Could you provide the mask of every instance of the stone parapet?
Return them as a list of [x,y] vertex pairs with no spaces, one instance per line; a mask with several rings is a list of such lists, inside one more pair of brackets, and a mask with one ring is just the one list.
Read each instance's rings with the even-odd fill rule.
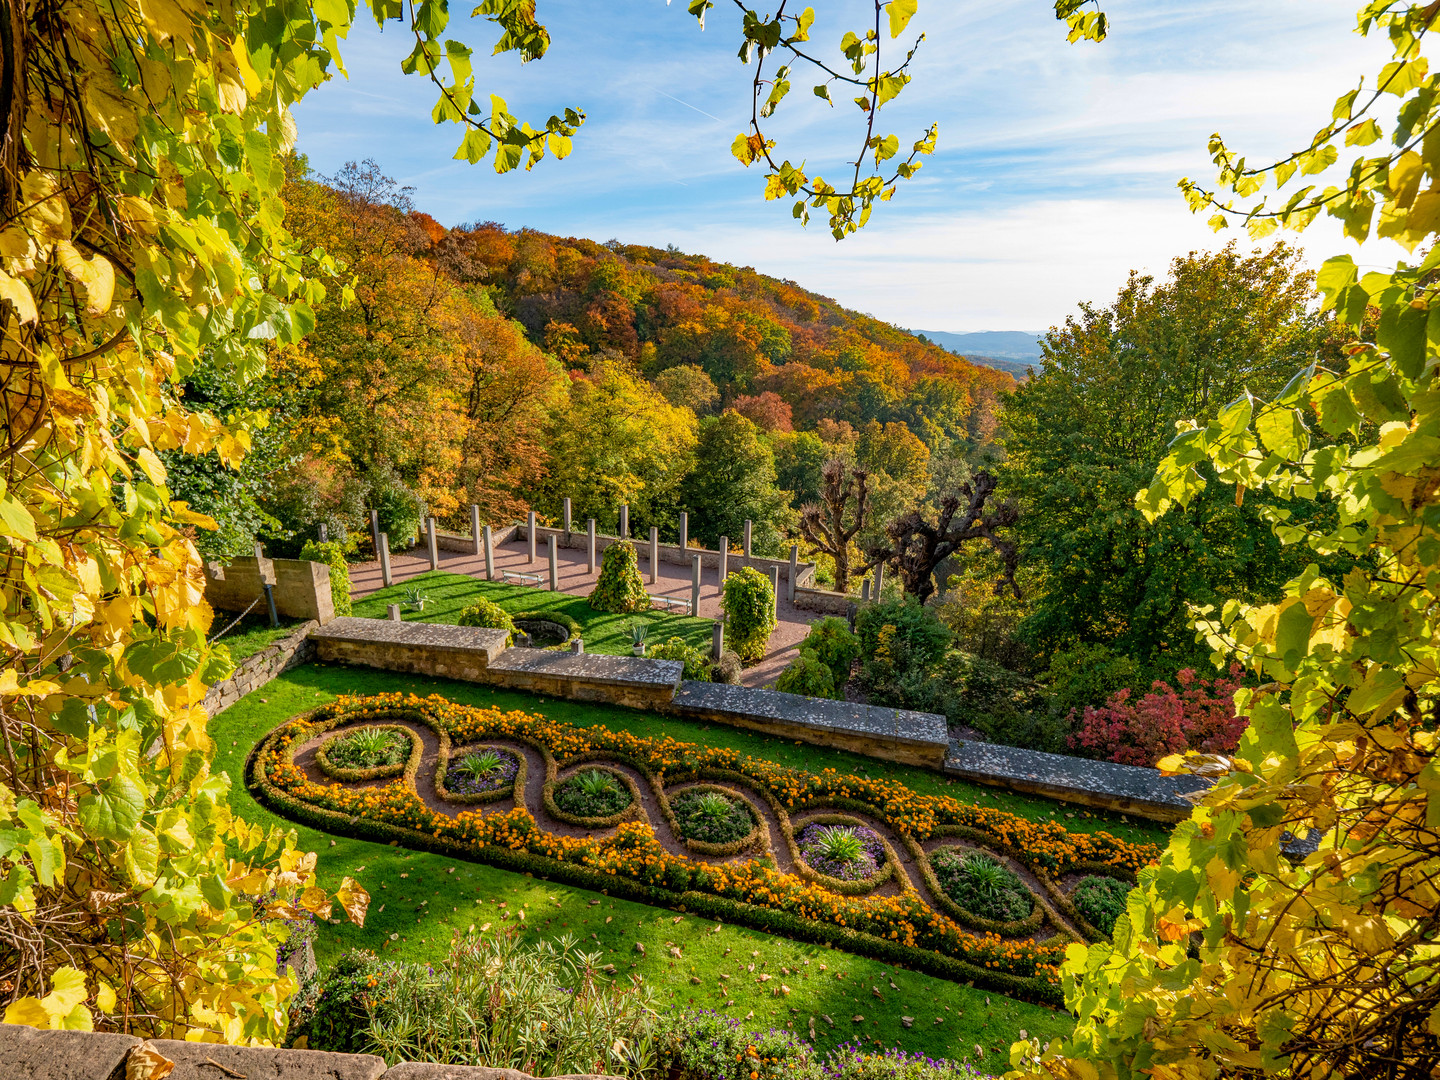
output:
[[326,623],[335,617],[328,565],[323,563],[303,560],[245,557],[235,559],[225,566],[215,562],[205,563],[205,599],[215,610],[269,614],[263,586],[270,585],[277,615]]
[[492,663],[506,650],[507,632],[501,629],[344,617],[311,632],[319,658],[326,661],[357,664],[385,670],[449,678],[463,681],[488,682],[485,674]]
[[777,736],[845,750],[902,763],[939,769],[943,763],[950,743],[944,716],[900,709],[838,701],[725,684],[685,681],[662,711],[678,716],[702,719],[761,731]]
[[1164,777],[1158,770],[1001,745],[954,739],[944,762],[944,772],[969,781],[1041,795],[1068,802],[1132,814],[1170,823],[1188,818],[1193,804],[1188,797],[1205,789],[1209,782],[1194,776]]
[[[155,1053],[173,1063],[168,1080],[223,1080],[229,1076],[251,1080],[532,1080],[531,1075],[514,1069],[401,1062],[389,1068],[379,1056],[166,1040],[145,1041],[128,1035],[70,1030],[53,1031],[0,1023],[0,1076],[7,1080],[125,1080],[132,1055],[141,1076],[141,1058],[153,1061]],[[551,1080],[616,1080],[620,1078],[576,1073]]]

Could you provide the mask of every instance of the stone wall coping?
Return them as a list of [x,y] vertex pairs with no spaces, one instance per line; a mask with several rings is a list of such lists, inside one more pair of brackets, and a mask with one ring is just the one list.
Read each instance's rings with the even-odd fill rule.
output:
[[396,621],[349,616],[339,618],[311,632],[311,639],[318,641],[329,640],[449,649],[457,651],[483,653],[492,661],[506,650],[507,631],[496,628],[459,626],[451,624]]
[[[168,1080],[218,1080],[242,1076],[250,1080],[534,1080],[530,1075],[515,1069],[403,1062],[390,1067],[379,1056],[318,1051],[165,1040],[144,1041],[130,1035],[74,1030],[50,1030],[0,1023],[0,1077],[4,1080],[124,1080],[131,1052],[144,1045],[175,1063]],[[620,1078],[592,1074],[572,1074],[551,1080],[616,1080]]]
[[973,781],[1031,791],[1070,801],[1129,810],[1139,815],[1169,821],[1188,818],[1193,804],[1186,796],[1207,789],[1209,781],[1193,776],[1164,777],[1157,769],[958,739],[952,742],[944,764],[945,773]]
[[679,685],[683,671],[683,663],[679,661],[592,653],[575,653],[565,650],[513,647],[506,650],[489,664],[488,671],[536,674],[600,683],[673,689]]
[[939,715],[872,705],[816,698],[764,689],[693,681],[682,682],[671,704],[671,711],[683,716],[686,712],[732,715],[766,719],[826,731],[933,746],[949,746],[949,736],[945,718]]

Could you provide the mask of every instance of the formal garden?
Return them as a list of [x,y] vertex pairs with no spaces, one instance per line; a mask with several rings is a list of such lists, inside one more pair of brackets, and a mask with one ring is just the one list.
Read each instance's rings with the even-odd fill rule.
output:
[[[297,938],[312,940],[325,979],[356,982],[415,963],[442,966],[455,948],[477,948],[501,933],[591,953],[598,979],[627,988],[633,975],[661,1007],[712,1010],[744,1026],[793,1033],[821,1054],[851,1042],[999,1066],[1001,1052],[1017,1035],[1064,1032],[1054,973],[1068,943],[1093,939],[1113,918],[1082,902],[1095,881],[1128,884],[1166,839],[1162,827],[945,779],[936,773],[688,720],[419,677],[313,663],[283,676],[213,719],[218,768],[237,778],[231,804],[250,821],[298,827],[301,845],[323,852],[322,884],[352,878],[371,895],[366,926],[304,920]],[[327,1011],[300,1029],[309,1045],[345,1046],[368,1009],[356,1008],[348,1028]],[[953,861],[977,863],[975,875],[953,871]]]

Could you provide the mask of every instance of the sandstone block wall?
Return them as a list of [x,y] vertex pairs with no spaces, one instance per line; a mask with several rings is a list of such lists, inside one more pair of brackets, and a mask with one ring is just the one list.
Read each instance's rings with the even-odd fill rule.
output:
[[[0,1078],[7,1080],[125,1080],[130,1059],[157,1053],[174,1064],[168,1080],[223,1080],[228,1077],[265,1080],[533,1080],[529,1075],[516,1069],[409,1063],[389,1066],[378,1056],[165,1040],[144,1041],[130,1035],[76,1031],[53,1031],[0,1023]],[[575,1073],[554,1080],[618,1080],[618,1078]]]
[[242,661],[228,679],[211,687],[202,703],[208,715],[213,716],[225,710],[247,694],[262,687],[281,674],[311,661],[316,656],[316,648],[308,635],[320,625],[319,621],[311,620],[299,626],[288,636]]
[[212,562],[205,564],[205,599],[215,610],[268,614],[263,591],[264,583],[271,585],[277,613],[282,616],[326,623],[335,617],[328,568],[325,564],[312,561],[247,557],[237,559],[226,565]]

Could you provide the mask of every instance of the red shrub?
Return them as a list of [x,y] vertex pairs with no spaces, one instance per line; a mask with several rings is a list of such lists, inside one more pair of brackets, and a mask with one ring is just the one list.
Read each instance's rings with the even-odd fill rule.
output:
[[1235,749],[1248,721],[1235,715],[1233,696],[1241,684],[1239,665],[1231,665],[1229,675],[1209,679],[1197,678],[1193,669],[1182,669],[1176,676],[1179,692],[1160,679],[1153,683],[1151,692],[1132,704],[1129,688],[1115,693],[1103,707],[1086,707],[1076,732],[1069,737],[1069,746],[1123,764],[1150,766],[1166,755],[1192,749],[1207,752],[1227,752]]

